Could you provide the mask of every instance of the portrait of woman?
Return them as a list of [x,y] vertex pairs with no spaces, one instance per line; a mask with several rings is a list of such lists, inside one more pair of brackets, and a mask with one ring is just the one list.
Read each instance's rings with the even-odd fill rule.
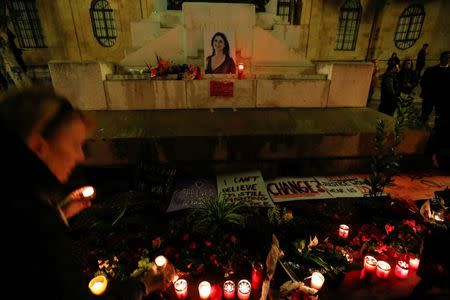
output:
[[206,57],[206,63],[205,74],[232,74],[236,73],[236,68],[235,63],[233,59],[230,55],[230,46],[227,38],[225,34],[221,32],[217,32],[212,36],[211,42],[212,54]]

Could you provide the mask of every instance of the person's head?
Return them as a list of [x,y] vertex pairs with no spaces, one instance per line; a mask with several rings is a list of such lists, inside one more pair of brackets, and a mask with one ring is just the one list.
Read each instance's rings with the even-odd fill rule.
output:
[[221,32],[216,32],[218,33],[215,33],[211,40],[211,45],[213,52],[212,56],[216,54],[216,50],[218,52],[222,51],[224,55],[228,56],[229,54],[229,43],[227,39],[225,34]]
[[399,72],[400,68],[398,64],[391,64],[390,66],[389,64],[386,70],[387,73],[395,73]]
[[395,52],[393,52],[391,56],[392,57],[397,57],[397,53]]
[[372,59],[372,63],[375,65],[379,65],[377,64],[379,63],[377,58],[373,58],[375,59]]
[[412,59],[408,58],[404,60],[402,65],[402,69],[410,70],[413,69],[413,63]]
[[83,145],[88,134],[93,127],[93,121],[79,110],[75,109],[67,99],[56,94],[50,89],[39,87],[33,87],[6,93],[0,103],[0,118],[5,129],[21,138],[26,145],[44,162],[59,181],[63,183],[67,181],[76,165],[84,160]]
[[423,47],[422,48],[426,50],[428,48],[429,44],[427,43],[423,44]]
[[445,66],[449,64],[450,58],[450,51],[445,51],[441,53],[440,58],[440,65]]

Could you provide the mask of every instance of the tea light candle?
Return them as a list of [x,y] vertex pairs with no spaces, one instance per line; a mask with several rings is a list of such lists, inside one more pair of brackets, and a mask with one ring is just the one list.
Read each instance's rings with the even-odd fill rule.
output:
[[258,289],[261,287],[263,276],[263,267],[262,263],[253,263],[252,272],[252,288],[254,289]]
[[175,291],[178,299],[185,299],[187,298],[188,290],[188,285],[186,280],[184,279],[179,279],[175,281],[174,286]]
[[420,259],[416,257],[410,257],[409,262],[409,268],[412,270],[417,270],[420,263]]
[[235,284],[232,280],[228,280],[224,282],[223,286],[223,290],[224,298],[229,299],[233,299],[235,294]]
[[83,187],[82,194],[84,198],[88,198],[94,195],[95,191],[93,187],[91,186],[85,186],[87,187]]
[[388,262],[382,261],[378,261],[377,263],[376,276],[382,279],[384,279],[388,278],[391,268],[391,267]]
[[318,272],[314,272],[311,277],[311,288],[318,289],[316,290],[320,290],[325,280],[324,276],[320,273]]
[[339,227],[339,237],[344,238],[344,239],[348,238],[349,230],[349,226],[345,225],[346,224],[341,224]]
[[251,285],[249,281],[244,279],[243,279],[238,282],[238,298],[241,300],[245,300],[249,299],[251,291]]
[[409,268],[408,263],[407,263],[403,261],[398,261],[394,272],[397,277],[403,279],[407,278],[408,276],[408,270]]
[[210,297],[211,291],[211,286],[209,282],[207,281],[201,281],[198,287],[199,293],[200,298],[203,299],[207,299]]
[[102,275],[100,275],[95,277],[91,280],[90,281],[88,285],[91,292],[95,295],[100,295],[104,293],[107,287],[108,282],[106,277]]
[[371,273],[376,271],[377,267],[377,259],[376,259],[372,256],[365,256],[364,261],[364,268],[367,272]]
[[167,262],[167,260],[164,256],[160,255],[155,258],[155,263],[157,267],[161,268],[165,266]]

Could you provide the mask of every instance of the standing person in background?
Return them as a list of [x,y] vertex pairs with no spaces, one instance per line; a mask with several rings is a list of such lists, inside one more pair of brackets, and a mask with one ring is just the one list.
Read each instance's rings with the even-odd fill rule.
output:
[[[2,270],[7,274],[4,284],[10,289],[18,293],[12,298],[29,299],[81,299],[85,300],[94,298],[88,288],[88,282],[83,279],[79,258],[75,256],[66,220],[90,205],[79,205],[67,215],[60,207],[61,201],[65,198],[63,185],[68,181],[73,169],[84,160],[83,145],[87,136],[93,130],[93,121],[80,111],[74,108],[68,100],[55,94],[52,90],[34,87],[5,93],[0,101],[0,137],[3,142],[0,149],[1,169],[5,179],[0,181],[1,199],[3,207],[2,228],[3,253],[4,261]],[[121,282],[113,282],[105,295],[105,299],[118,299],[139,300],[151,293],[168,286],[174,275],[174,267],[169,264],[167,269],[157,273],[150,271],[139,278]]]
[[402,65],[400,72],[398,73],[398,77],[400,92],[409,95],[413,92],[413,90],[418,84],[418,79],[416,71],[414,71],[413,67],[413,63],[412,59],[405,59]]
[[380,104],[378,110],[383,113],[393,116],[394,113],[397,107],[398,102],[398,98],[400,94],[398,83],[397,74],[399,71],[399,65],[390,65],[382,76]]
[[400,65],[400,61],[399,57],[398,57],[396,52],[393,52],[387,63],[388,67],[391,66]]
[[424,68],[426,63],[426,59],[427,49],[429,45],[430,44],[424,43],[420,51],[418,52],[416,60],[416,69],[415,69],[419,78],[421,77],[421,73]]
[[440,56],[440,63],[426,69],[421,80],[422,91],[421,96],[423,100],[422,105],[422,113],[421,118],[424,123],[428,122],[429,115],[435,108],[435,118],[433,130],[427,148],[427,154],[431,155],[434,164],[442,166],[444,161],[446,161],[447,169],[450,165],[450,140],[449,136],[450,130],[450,71],[449,63],[450,59],[450,51],[443,51]]
[[381,70],[380,66],[379,65],[378,59],[374,59],[372,60],[373,66],[373,68],[371,80],[368,97],[367,104],[368,107],[372,99],[373,94],[378,83],[378,78],[380,74]]

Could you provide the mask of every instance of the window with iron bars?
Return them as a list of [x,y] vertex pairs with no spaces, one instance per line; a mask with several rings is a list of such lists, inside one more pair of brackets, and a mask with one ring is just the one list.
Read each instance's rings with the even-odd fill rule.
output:
[[90,12],[94,35],[97,40],[102,46],[107,47],[112,47],[115,43],[117,35],[114,17],[112,9],[107,0],[94,0],[91,4]]
[[36,1],[26,0],[11,0],[7,2],[8,8],[11,18],[14,27],[21,47],[24,48],[41,48],[46,47],[44,41],[36,4]]
[[278,0],[277,5],[277,15],[281,17],[282,20],[289,23],[289,24],[298,25],[300,24],[300,18],[302,7],[302,1],[300,0]]
[[419,37],[420,36],[425,16],[425,12],[423,6],[418,4],[413,4],[404,10],[400,16],[397,25],[394,41],[398,49],[407,49],[413,46]]
[[359,28],[359,26],[361,15],[361,6],[359,0],[347,0],[341,8],[340,13],[338,29],[335,50],[355,50]]

